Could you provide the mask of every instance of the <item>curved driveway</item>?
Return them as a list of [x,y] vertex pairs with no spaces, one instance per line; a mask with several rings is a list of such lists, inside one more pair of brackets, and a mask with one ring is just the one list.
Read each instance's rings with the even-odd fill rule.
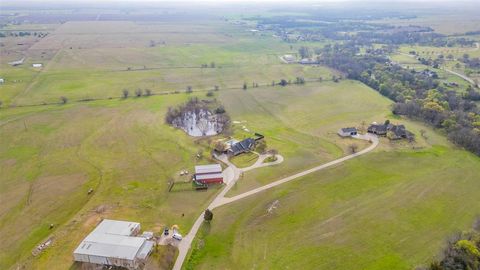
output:
[[[232,197],[225,197],[225,195],[234,185],[243,171],[247,171],[255,168],[260,167],[278,164],[284,160],[280,155],[277,161],[270,163],[262,163],[266,156],[260,156],[259,160],[252,166],[242,169],[237,168],[224,156],[216,157],[221,161],[229,165],[229,166],[224,172],[227,185],[215,198],[207,208],[211,210],[218,207],[250,196],[291,181],[303,176],[307,175],[343,162],[356,157],[367,153],[373,150],[379,143],[378,138],[374,135],[367,134],[354,136],[354,138],[364,140],[370,141],[372,144],[368,147],[358,152],[332,161],[290,176],[276,181],[263,186]],[[203,211],[202,213],[195,222],[190,231],[183,239],[178,246],[179,252],[173,270],[180,270],[193,240],[203,221]]]

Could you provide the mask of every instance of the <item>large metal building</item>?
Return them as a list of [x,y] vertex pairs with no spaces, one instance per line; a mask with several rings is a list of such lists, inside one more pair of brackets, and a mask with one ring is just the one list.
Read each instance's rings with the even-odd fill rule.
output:
[[195,173],[194,177],[195,181],[196,181],[203,184],[214,184],[223,183],[223,179],[222,168],[219,164],[211,164],[209,165],[201,165],[195,166]]
[[129,269],[138,269],[143,266],[154,245],[154,241],[148,241],[145,237],[135,237],[140,231],[140,224],[135,222],[111,220],[105,219],[82,241],[73,254],[75,261],[103,265],[120,266]]

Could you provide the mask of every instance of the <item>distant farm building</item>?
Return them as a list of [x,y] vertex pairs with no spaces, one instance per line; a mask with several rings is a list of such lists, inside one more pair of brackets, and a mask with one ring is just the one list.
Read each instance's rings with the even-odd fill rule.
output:
[[43,64],[39,63],[36,63],[32,64],[32,67],[36,68],[40,68],[43,67]]
[[349,127],[345,128],[341,128],[338,132],[339,136],[344,137],[348,137],[357,135],[358,133],[357,129],[354,127]]
[[212,164],[208,165],[201,165],[195,166],[195,171],[194,180],[199,183],[204,184],[219,184],[223,183],[223,178],[222,167],[218,164]]
[[0,78],[0,84],[3,84],[5,81],[3,78]]
[[404,125],[382,124],[376,124],[374,123],[368,127],[367,131],[370,133],[376,134],[382,136],[387,136],[390,140],[406,139],[410,140],[414,138],[414,134],[410,132],[406,129]]
[[155,242],[147,240],[145,237],[135,237],[140,231],[140,224],[135,222],[111,220],[105,219],[82,241],[73,254],[75,261],[79,262],[88,263],[101,266],[117,266],[129,269],[139,269],[144,266],[147,258],[151,252]]

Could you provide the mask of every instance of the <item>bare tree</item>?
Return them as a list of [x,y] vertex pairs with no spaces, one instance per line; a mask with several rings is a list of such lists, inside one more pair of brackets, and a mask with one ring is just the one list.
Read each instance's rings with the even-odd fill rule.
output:
[[243,85],[243,90],[247,90],[247,84],[245,81]]
[[210,211],[212,210],[206,209],[204,213],[204,220],[210,222],[213,218],[213,212]]
[[61,96],[60,99],[62,104],[66,104],[68,101],[68,100],[65,96]]
[[353,143],[349,145],[349,148],[352,153],[356,153],[358,149],[358,145],[354,143]]
[[193,92],[192,87],[193,86],[187,86],[186,91],[187,94],[189,94]]
[[272,158],[275,160],[277,159],[278,152],[279,151],[275,149],[271,149],[268,151]]
[[152,91],[149,89],[145,89],[145,96],[151,96],[152,95]]
[[142,91],[139,87],[135,92],[135,94],[137,97],[141,97],[142,95]]
[[219,86],[217,85],[215,85],[214,88],[215,91],[219,91]]
[[202,118],[198,120],[196,125],[198,129],[199,129],[203,136],[205,136],[207,133],[209,126],[209,124],[207,120]]
[[124,99],[125,97],[125,99],[128,98],[129,94],[129,91],[127,89],[123,89],[122,94]]

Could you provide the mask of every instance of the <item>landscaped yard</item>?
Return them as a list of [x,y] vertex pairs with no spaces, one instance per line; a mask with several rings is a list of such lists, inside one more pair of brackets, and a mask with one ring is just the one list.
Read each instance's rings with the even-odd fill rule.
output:
[[258,159],[258,155],[256,153],[250,152],[249,152],[230,158],[230,162],[231,162],[236,166],[239,168],[243,168],[248,167],[254,164]]

